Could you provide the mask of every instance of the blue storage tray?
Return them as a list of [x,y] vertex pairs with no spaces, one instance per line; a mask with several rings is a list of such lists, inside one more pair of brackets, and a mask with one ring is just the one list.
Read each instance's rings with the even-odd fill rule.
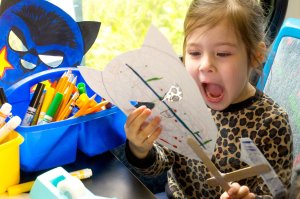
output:
[[[24,137],[24,141],[20,148],[20,159],[21,169],[28,172],[33,171],[37,171],[52,168],[76,161],[76,152],[78,148],[87,155],[92,156],[105,152],[124,143],[126,139],[124,128],[126,117],[116,106],[112,108],[95,113],[80,117],[51,123],[42,125],[30,126],[20,126],[15,130]],[[71,69],[73,74],[77,76],[77,82],[85,82],[79,72],[77,68],[58,68],[45,71],[35,74],[20,81],[10,87],[5,91],[7,96],[8,101],[13,107],[12,111],[13,115],[17,115],[23,118],[27,110],[31,97],[30,92],[30,88],[34,85],[40,82],[48,79],[52,81],[56,80],[61,77],[64,72]],[[87,85],[87,95],[91,97],[94,93]],[[102,98],[98,97],[95,100],[99,102]]]

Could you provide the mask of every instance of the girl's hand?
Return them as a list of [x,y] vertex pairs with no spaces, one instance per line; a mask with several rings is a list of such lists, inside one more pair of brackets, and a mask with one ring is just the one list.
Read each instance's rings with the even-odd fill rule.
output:
[[152,147],[154,141],[157,139],[161,132],[160,121],[160,117],[156,116],[158,117],[153,118],[150,122],[146,122],[147,118],[151,115],[151,110],[147,108],[144,106],[140,106],[140,107],[134,110],[128,117],[126,123],[124,127],[126,134],[127,138],[129,141],[129,146],[132,152],[136,157],[141,159],[145,158]]
[[246,186],[241,186],[237,183],[233,183],[232,185],[231,183],[231,188],[226,192],[225,192],[221,195],[220,199],[255,199],[255,194],[251,193],[248,187]]

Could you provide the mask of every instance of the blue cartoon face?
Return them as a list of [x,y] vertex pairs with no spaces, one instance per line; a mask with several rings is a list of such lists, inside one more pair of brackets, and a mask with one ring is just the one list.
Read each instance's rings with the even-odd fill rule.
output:
[[[0,17],[0,29],[1,33],[0,44],[0,76],[1,82],[0,86],[6,88],[21,79],[35,73],[49,69],[60,67],[75,67],[80,64],[83,57],[86,51],[82,31],[78,23],[73,20],[68,14],[56,6],[44,0],[18,0],[15,4],[10,6],[4,11]],[[6,3],[2,1],[1,7]]]

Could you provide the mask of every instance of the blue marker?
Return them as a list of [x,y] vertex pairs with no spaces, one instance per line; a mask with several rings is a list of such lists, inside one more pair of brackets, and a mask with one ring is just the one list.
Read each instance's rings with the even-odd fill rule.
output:
[[45,85],[42,83],[38,83],[37,87],[36,88],[33,96],[31,100],[28,108],[25,115],[21,125],[24,126],[30,126],[31,123],[34,117],[39,104],[40,99],[43,93]]

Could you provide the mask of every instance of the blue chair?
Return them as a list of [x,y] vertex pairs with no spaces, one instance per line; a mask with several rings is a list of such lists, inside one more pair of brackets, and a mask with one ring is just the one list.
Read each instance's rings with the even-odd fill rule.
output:
[[288,18],[284,22],[271,48],[267,59],[264,68],[262,77],[259,80],[256,87],[261,90],[273,99],[288,112],[290,122],[293,134],[294,146],[293,154],[294,156],[294,168],[300,167],[300,19]]

